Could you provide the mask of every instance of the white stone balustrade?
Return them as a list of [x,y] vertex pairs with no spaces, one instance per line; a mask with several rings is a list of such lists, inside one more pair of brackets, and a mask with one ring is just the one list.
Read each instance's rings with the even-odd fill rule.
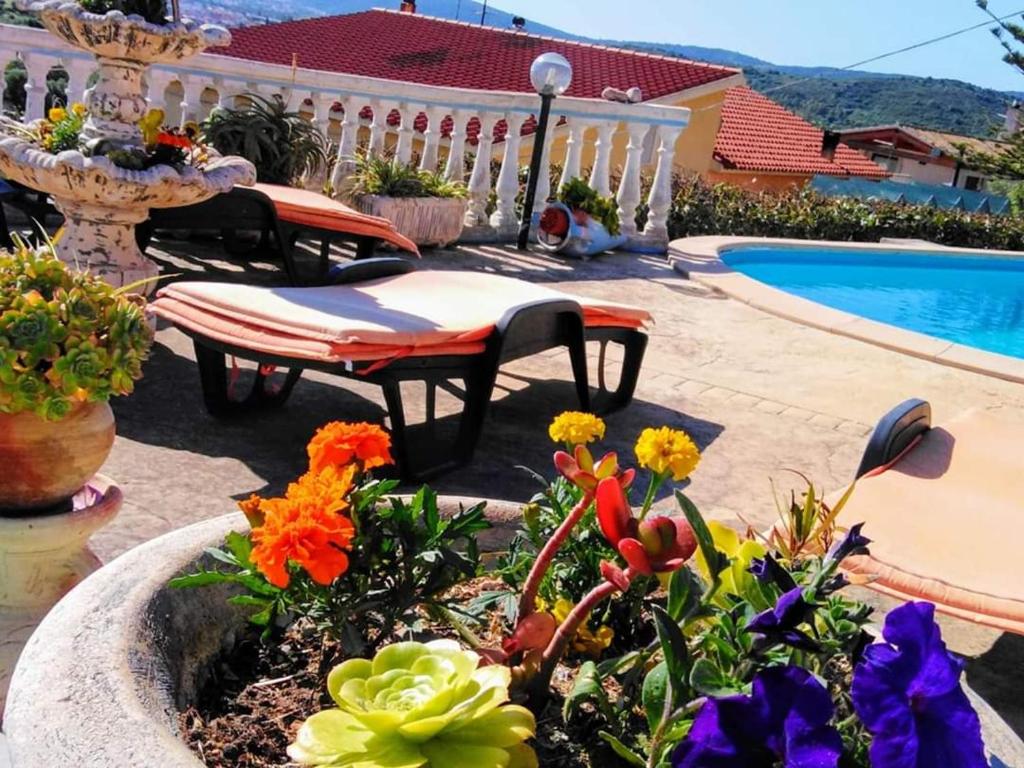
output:
[[[474,239],[509,239],[518,229],[516,206],[521,167],[527,164],[534,136],[519,136],[523,124],[539,110],[539,97],[533,94],[475,91],[407,83],[240,60],[207,51],[178,68],[154,66],[147,77],[149,106],[164,108],[172,122],[205,117],[212,103],[233,108],[237,97],[248,92],[291,99],[291,108],[304,110],[323,132],[336,139],[337,158],[330,181],[336,190],[354,169],[353,158],[361,144],[378,153],[387,149],[406,162],[417,157],[421,168],[440,169],[447,179],[465,181],[469,192],[467,224]],[[624,104],[600,100],[561,97],[554,102],[544,162],[562,167],[559,183],[581,176],[600,194],[617,198],[623,231],[645,246],[667,246],[667,223],[677,140],[689,123],[689,109],[651,104]],[[95,66],[93,60],[67,47],[43,30],[0,24],[0,66],[20,57],[28,70],[26,120],[44,116],[47,72],[60,65],[69,73],[68,99],[79,101]],[[552,192],[548,172],[539,177],[537,203],[540,208]],[[634,220],[636,209],[645,201],[650,211],[646,228],[638,233]],[[652,140],[655,151],[652,165],[643,165],[645,140]],[[500,120],[508,126],[503,141],[493,142],[492,130]],[[641,198],[641,179],[654,174],[649,199]],[[474,120],[481,121],[479,136],[469,130]],[[396,111],[400,118],[397,125],[389,124],[389,115]],[[473,161],[472,171],[466,179],[467,158]],[[616,190],[611,189],[613,178],[621,179]],[[360,116],[368,106],[373,118]],[[498,169],[496,179],[492,175],[493,160]],[[441,131],[447,121],[452,129]]]

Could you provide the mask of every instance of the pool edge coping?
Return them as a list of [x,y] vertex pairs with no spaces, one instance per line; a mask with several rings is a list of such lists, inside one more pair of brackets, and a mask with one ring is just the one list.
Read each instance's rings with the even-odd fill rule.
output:
[[721,253],[726,249],[741,246],[785,246],[800,249],[824,248],[855,251],[900,250],[926,250],[930,252],[1022,259],[1024,254],[1019,252],[947,247],[920,241],[889,240],[876,243],[866,243],[729,236],[702,236],[674,240],[669,244],[668,259],[675,270],[698,283],[767,313],[814,328],[861,341],[940,364],[1017,383],[1024,383],[1024,360],[972,347],[865,318],[787,293],[732,269],[721,260]]

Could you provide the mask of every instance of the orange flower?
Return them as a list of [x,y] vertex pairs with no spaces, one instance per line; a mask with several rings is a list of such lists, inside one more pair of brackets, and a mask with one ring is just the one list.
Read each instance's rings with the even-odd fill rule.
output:
[[261,507],[265,500],[256,494],[251,494],[250,498],[238,502],[238,506],[245,516],[252,528],[257,528],[263,525],[264,517]]
[[289,560],[298,563],[318,584],[329,585],[348,569],[349,561],[346,551],[350,548],[355,531],[352,522],[346,517],[318,506],[308,497],[272,499],[263,502],[259,507],[265,516],[264,524],[252,532],[253,549],[250,558],[271,584],[285,589],[291,581],[287,566]]
[[348,496],[352,488],[356,467],[352,464],[343,467],[329,466],[317,472],[309,471],[295,483],[290,484],[286,494],[286,498],[314,511],[321,510],[325,512],[340,513],[349,507]]
[[339,466],[348,464],[354,460],[359,462],[364,470],[368,470],[393,463],[390,451],[391,439],[387,432],[377,425],[366,423],[331,422],[319,429],[310,442],[307,449],[310,460],[310,471],[317,473],[329,466]]

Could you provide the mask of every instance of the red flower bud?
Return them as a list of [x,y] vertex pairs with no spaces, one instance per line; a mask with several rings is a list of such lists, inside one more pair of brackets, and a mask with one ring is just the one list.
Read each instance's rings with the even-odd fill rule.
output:
[[639,524],[638,536],[648,554],[653,558],[658,558],[664,555],[668,555],[674,551],[677,535],[677,528],[672,519],[662,516],[648,518]]

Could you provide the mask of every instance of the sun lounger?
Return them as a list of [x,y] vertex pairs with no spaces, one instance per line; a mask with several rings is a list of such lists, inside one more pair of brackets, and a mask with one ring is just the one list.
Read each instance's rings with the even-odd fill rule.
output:
[[320,246],[319,272],[314,281],[321,282],[328,268],[331,243],[338,241],[356,242],[356,259],[368,258],[380,243],[388,243],[418,256],[417,246],[399,233],[390,221],[356,211],[324,195],[315,192],[278,185],[257,184],[253,187],[239,187],[198,204],[184,207],[151,210],[149,221],[137,228],[140,246],[145,250],[154,229],[208,229],[221,231],[228,252],[238,255],[243,252],[235,235],[242,230],[260,232],[260,247],[270,247],[281,258],[290,281],[294,284],[302,283],[295,259],[296,241],[301,237],[318,239]]
[[[524,281],[484,273],[417,270],[410,261],[391,258],[356,262],[334,270],[334,285],[302,288],[271,288],[200,282],[178,282],[161,290],[151,309],[194,339],[206,407],[217,416],[283,404],[305,368],[380,385],[388,408],[397,462],[403,477],[421,479],[469,462],[479,438],[499,367],[504,363],[559,346],[568,346],[580,407],[610,411],[623,407],[631,401],[648,341],[643,329],[651,317],[644,309],[579,298]],[[592,405],[586,363],[585,341],[601,344],[600,367],[603,372],[608,344],[624,347],[622,374],[614,391],[599,377],[597,396]],[[463,403],[457,434],[447,455],[438,442],[436,395],[438,387],[457,396]],[[407,430],[401,383],[422,381],[426,391],[426,424]],[[260,366],[251,392],[241,400],[231,397],[231,381],[225,357],[254,361]],[[289,370],[281,387],[275,391],[267,386],[267,366]],[[324,413],[324,421],[344,415]]]
[[939,427],[932,427],[930,406],[922,400],[907,401],[883,418],[871,439],[858,474],[857,486],[839,518],[842,525],[866,522],[864,532],[872,541],[870,555],[847,559],[845,566],[851,572],[876,578],[869,586],[896,599],[933,601],[945,613],[997,629],[1024,634],[1024,581],[1021,577],[1019,548],[1024,528],[1024,472],[1021,467],[1024,436],[1020,423],[1013,425],[986,411],[971,411]]

